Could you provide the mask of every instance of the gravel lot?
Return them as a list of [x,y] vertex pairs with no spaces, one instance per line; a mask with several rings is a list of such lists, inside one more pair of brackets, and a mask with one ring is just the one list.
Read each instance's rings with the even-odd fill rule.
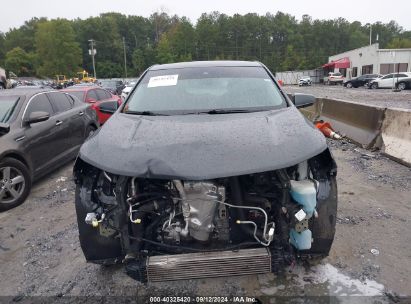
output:
[[399,296],[411,296],[411,283],[409,279],[411,271],[411,242],[409,234],[411,230],[411,170],[388,159],[377,152],[371,152],[358,148],[350,143],[334,141],[330,144],[338,165],[339,206],[336,237],[330,256],[317,265],[297,265],[282,275],[266,275],[183,281],[142,285],[128,277],[121,266],[105,267],[86,263],[80,249],[73,201],[74,189],[71,172],[71,163],[35,184],[31,194],[25,204],[0,215],[0,296],[10,296],[1,300],[24,301],[24,296],[53,296],[68,300],[72,296],[84,296],[83,301],[96,296],[127,296],[140,297],[140,303],[148,303],[148,296],[183,296],[187,295],[218,296],[241,295],[256,297],[263,303],[274,303],[269,298],[275,296],[321,296],[328,303],[337,303],[327,297],[339,296],[353,304],[347,295],[377,296],[377,298],[361,297],[357,303],[387,303],[399,301]]
[[399,92],[394,92],[389,89],[385,89],[371,90],[364,87],[358,88],[346,88],[340,85],[330,86],[322,85],[304,86],[304,87],[285,85],[284,90],[288,93],[306,93],[311,94],[319,98],[329,98],[346,100],[376,106],[391,108],[400,108],[411,109],[411,90],[406,90]]

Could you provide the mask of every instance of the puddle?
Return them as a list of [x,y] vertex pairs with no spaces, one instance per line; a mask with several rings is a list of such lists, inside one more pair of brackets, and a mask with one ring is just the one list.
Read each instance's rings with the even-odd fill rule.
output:
[[320,297],[324,299],[330,299],[330,303],[355,303],[355,299],[360,303],[374,303],[375,298],[378,297],[380,303],[385,303],[384,298],[384,286],[375,281],[371,280],[362,281],[354,279],[343,273],[333,266],[329,264],[311,266],[308,270],[302,266],[296,266],[291,271],[277,277],[273,280],[266,277],[258,277],[261,285],[260,291],[264,296],[287,297]]

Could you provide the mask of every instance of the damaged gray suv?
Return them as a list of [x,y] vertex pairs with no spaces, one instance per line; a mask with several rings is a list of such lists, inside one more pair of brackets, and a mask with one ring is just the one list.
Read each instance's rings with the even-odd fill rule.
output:
[[168,64],[153,66],[142,75],[126,101],[107,122],[82,147],[74,169],[76,188],[76,206],[81,246],[87,261],[106,265],[124,262],[128,274],[139,281],[157,281],[277,272],[299,258],[322,257],[328,255],[334,238],[337,204],[336,165],[323,136],[296,108],[312,104],[315,97],[308,95],[294,95],[291,99],[283,92],[268,69],[259,62],[217,61]]

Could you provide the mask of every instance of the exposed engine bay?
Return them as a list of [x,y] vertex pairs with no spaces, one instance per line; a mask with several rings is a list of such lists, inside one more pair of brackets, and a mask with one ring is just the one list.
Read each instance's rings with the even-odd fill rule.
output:
[[[80,160],[76,163],[75,172],[77,187],[77,198],[82,204],[75,203],[79,217],[80,241],[87,260],[98,263],[106,264],[122,262],[126,264],[128,273],[140,281],[172,280],[182,278],[216,276],[278,271],[283,266],[293,263],[296,256],[327,255],[334,236],[336,208],[336,168],[328,149],[321,154],[309,160],[288,168],[260,173],[201,181],[178,179],[168,180],[121,176],[98,169]],[[211,259],[215,268],[223,271],[207,270]],[[237,271],[240,262],[249,265],[242,271]],[[99,252],[99,246],[104,246],[104,253]],[[321,223],[321,216],[327,216]]]

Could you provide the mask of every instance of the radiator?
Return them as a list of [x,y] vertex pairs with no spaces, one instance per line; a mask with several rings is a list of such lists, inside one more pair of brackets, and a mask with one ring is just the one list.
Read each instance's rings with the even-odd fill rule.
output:
[[212,277],[235,276],[267,273],[271,272],[271,256],[269,252],[266,248],[258,248],[254,249],[244,249],[236,251],[228,251],[182,254],[154,256],[148,258],[146,266],[147,276],[147,280],[151,282],[185,279],[194,279]]

